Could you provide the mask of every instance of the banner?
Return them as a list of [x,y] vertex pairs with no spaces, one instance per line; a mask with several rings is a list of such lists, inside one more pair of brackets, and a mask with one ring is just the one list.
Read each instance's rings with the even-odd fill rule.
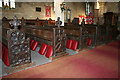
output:
[[46,16],[47,17],[51,17],[51,6],[46,6],[45,8],[46,10],[46,14],[45,12]]
[[81,24],[83,17],[85,20],[85,24],[93,24],[93,17],[89,16],[79,16],[79,24]]

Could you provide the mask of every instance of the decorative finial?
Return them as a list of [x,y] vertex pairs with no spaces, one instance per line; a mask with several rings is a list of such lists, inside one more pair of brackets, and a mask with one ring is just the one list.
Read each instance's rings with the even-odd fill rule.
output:
[[83,17],[82,22],[82,26],[86,25],[85,24],[85,19]]
[[8,23],[12,26],[10,27],[14,27],[14,29],[18,29],[16,28],[21,25],[21,21],[19,21],[16,15],[12,18],[14,19]]
[[56,24],[58,27],[59,29],[60,27],[60,26],[62,23],[62,21],[60,21],[60,17],[58,17],[56,23]]

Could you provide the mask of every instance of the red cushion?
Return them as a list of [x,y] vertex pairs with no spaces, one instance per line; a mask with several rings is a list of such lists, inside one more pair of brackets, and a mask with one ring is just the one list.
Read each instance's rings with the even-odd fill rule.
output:
[[30,43],[30,49],[32,49],[34,44],[35,40],[31,40]]
[[7,67],[8,65],[9,67],[9,59],[8,48],[5,47],[5,51],[3,57],[3,61]]
[[100,40],[102,40],[102,36],[100,36]]
[[32,49],[34,52],[37,47],[38,43],[36,40],[33,44],[31,49]]
[[53,52],[53,46],[49,45],[45,56],[48,58],[51,56],[52,56]]
[[5,51],[5,47],[2,43],[2,52],[1,59],[2,59]]
[[90,46],[92,41],[89,37],[88,40],[87,45]]
[[3,54],[2,49],[2,43],[0,41],[0,53],[1,59]]
[[76,50],[78,46],[78,41],[74,40],[72,40],[72,44],[71,48],[72,50]]
[[72,44],[72,40],[68,39],[67,38],[66,48],[70,49]]
[[44,55],[48,45],[44,43],[43,42],[40,48],[39,53],[39,54]]
[[112,36],[110,33],[109,40],[111,40]]

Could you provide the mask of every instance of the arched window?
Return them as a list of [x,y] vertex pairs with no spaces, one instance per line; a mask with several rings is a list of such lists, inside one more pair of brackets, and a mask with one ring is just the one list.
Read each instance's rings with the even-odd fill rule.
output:
[[4,2],[4,6],[5,8],[9,8],[9,0],[3,0]]
[[89,14],[90,10],[90,6],[89,2],[86,2],[86,16]]
[[0,0],[0,9],[2,6],[2,0]]
[[4,7],[2,8],[4,9],[8,8],[7,9],[11,8],[15,8],[15,0],[2,0],[4,1],[0,0],[0,7]]
[[10,0],[10,8],[15,8],[15,0]]

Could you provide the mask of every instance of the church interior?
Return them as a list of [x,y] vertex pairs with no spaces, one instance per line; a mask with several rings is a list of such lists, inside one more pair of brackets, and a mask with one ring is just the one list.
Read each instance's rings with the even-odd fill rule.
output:
[[21,0],[23,1],[7,0],[0,0],[0,25],[1,23],[0,30],[0,78],[4,80],[8,80],[24,78],[24,80],[28,78],[73,78],[119,78],[119,55],[120,33],[120,1],[113,2],[109,2],[98,0],[93,1],[95,2],[91,2],[88,0],[82,2],[74,0],[69,1],[65,0],[48,0],[42,1],[38,0],[34,1],[27,1]]

